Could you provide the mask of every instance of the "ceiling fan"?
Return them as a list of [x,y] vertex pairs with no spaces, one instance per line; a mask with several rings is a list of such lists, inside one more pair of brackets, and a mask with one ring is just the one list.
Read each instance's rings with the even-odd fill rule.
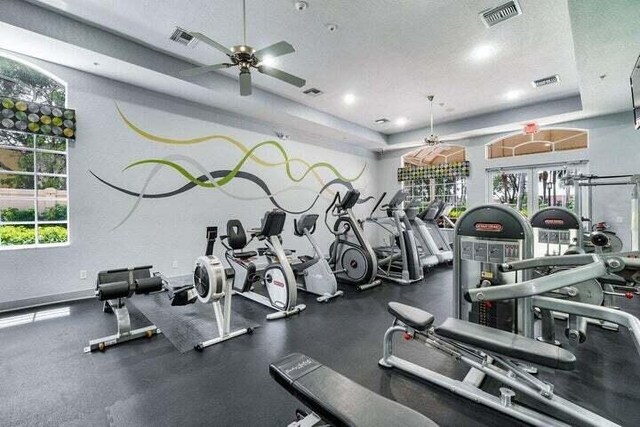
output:
[[430,102],[430,121],[431,131],[430,135],[424,138],[424,142],[425,142],[427,146],[435,146],[440,144],[440,141],[438,135],[434,134],[433,105],[434,95],[430,95],[426,97]]
[[240,96],[250,96],[252,92],[251,73],[251,68],[257,69],[261,73],[273,77],[297,87],[303,87],[307,82],[303,79],[264,64],[266,57],[274,58],[295,52],[294,46],[285,41],[281,41],[270,46],[257,50],[247,44],[246,9],[246,0],[243,0],[243,44],[234,46],[230,49],[199,32],[188,32],[191,36],[226,54],[231,62],[198,67],[182,71],[180,74],[185,77],[190,77],[210,72],[215,70],[235,67],[239,67]]

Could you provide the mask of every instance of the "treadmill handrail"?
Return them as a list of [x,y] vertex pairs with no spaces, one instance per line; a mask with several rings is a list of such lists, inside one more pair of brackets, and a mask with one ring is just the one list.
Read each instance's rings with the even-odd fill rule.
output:
[[470,289],[465,293],[464,297],[468,302],[490,301],[494,301],[523,298],[539,295],[589,280],[596,279],[607,274],[607,269],[604,261],[596,258],[596,261],[589,264],[522,282],[504,285],[492,286]]

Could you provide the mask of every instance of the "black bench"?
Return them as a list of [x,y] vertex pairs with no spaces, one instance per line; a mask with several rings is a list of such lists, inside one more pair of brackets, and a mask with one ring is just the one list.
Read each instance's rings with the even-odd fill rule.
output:
[[379,427],[401,426],[406,427],[425,427],[438,426],[433,421],[421,414],[396,402],[381,396],[367,389],[328,367],[305,355],[298,353],[293,353],[279,361],[270,365],[269,370],[272,377],[288,391],[323,420],[334,426],[356,426]]

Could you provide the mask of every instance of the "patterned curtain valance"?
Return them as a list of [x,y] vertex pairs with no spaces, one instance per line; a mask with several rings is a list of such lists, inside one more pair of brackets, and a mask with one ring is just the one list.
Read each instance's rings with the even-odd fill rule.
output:
[[462,162],[419,167],[411,166],[398,169],[397,176],[398,182],[409,181],[414,181],[432,178],[441,178],[468,177],[470,169],[470,161],[464,161]]
[[70,139],[75,139],[76,117],[75,110],[20,100],[12,97],[0,96],[2,110],[0,120],[0,130],[14,131],[38,135],[42,135],[58,137]]

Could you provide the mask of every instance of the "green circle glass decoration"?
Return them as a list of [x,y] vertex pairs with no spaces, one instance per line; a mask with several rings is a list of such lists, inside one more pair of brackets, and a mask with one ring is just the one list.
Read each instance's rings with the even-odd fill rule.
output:
[[21,111],[17,111],[15,114],[15,116],[18,120],[25,121],[27,120],[27,115],[26,113]]
[[64,136],[71,138],[74,134],[74,133],[73,129],[69,128],[65,128],[63,132]]
[[40,117],[36,114],[32,113],[28,115],[28,120],[31,122],[35,123],[39,122]]
[[63,123],[63,121],[61,117],[54,117],[52,120],[52,124],[56,126],[61,126]]
[[65,110],[63,114],[64,114],[65,119],[72,120],[74,117],[74,112],[71,110]]
[[12,118],[14,115],[14,111],[10,109],[4,109],[3,108],[2,113],[3,118]]
[[52,111],[52,115],[56,117],[62,117],[63,113],[61,109],[57,108],[53,108]]
[[5,98],[2,101],[2,106],[5,108],[10,109],[14,108],[14,103],[11,99]]
[[51,118],[51,117],[47,115],[44,115],[40,117],[40,119],[41,123],[46,124],[46,125],[51,124],[52,119]]
[[40,111],[43,115],[48,116],[51,114],[51,108],[47,106],[41,106]]
[[28,130],[35,133],[39,131],[40,127],[38,123],[32,122],[28,124]]
[[61,135],[62,133],[62,128],[58,126],[54,126],[53,128],[52,126],[52,133],[57,136]]
[[46,124],[43,124],[40,129],[41,133],[46,134],[47,134],[51,133],[52,129],[50,125]]
[[15,103],[15,108],[20,111],[25,111],[28,109],[28,105],[26,102],[22,101],[19,101]]
[[28,107],[29,112],[34,113],[39,113],[40,108],[38,104],[34,103],[30,103]]
[[3,119],[1,123],[4,128],[12,128],[14,125],[14,121],[10,119]]
[[21,131],[25,131],[27,128],[27,123],[24,121],[19,121],[15,123],[16,130],[17,129]]
[[69,120],[64,120],[63,124],[64,126],[64,127],[72,129],[74,128],[74,124],[73,121]]

